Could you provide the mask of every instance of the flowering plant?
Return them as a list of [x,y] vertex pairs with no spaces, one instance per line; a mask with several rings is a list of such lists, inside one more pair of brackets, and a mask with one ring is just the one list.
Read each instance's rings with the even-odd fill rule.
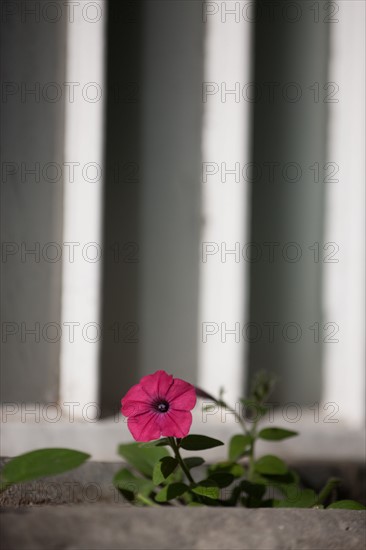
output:
[[[331,497],[340,480],[332,477],[318,495],[314,490],[302,487],[298,474],[282,460],[274,455],[267,455],[257,458],[255,454],[255,445],[258,439],[269,441],[278,441],[298,435],[296,432],[277,427],[257,428],[267,409],[266,402],[273,388],[274,379],[263,373],[257,376],[248,399],[241,399],[242,405],[249,406],[256,412],[249,428],[247,419],[225,403],[222,393],[216,398],[182,380],[174,378],[161,370],[153,374],[143,377],[139,383],[131,388],[122,400],[122,414],[127,417],[128,427],[137,443],[119,445],[119,453],[129,466],[120,470],[114,478],[114,483],[126,499],[135,504],[154,506],[158,505],[219,506],[271,507],[338,508],[358,509],[363,508],[359,503],[349,500],[330,502]],[[195,407],[197,397],[212,401],[214,406],[223,407],[234,414],[242,429],[242,433],[233,436],[229,443],[227,460],[208,465],[201,456],[182,457],[181,451],[202,451],[223,445],[221,441],[203,435],[189,434],[192,420],[191,410]],[[205,405],[206,411],[211,405]]]
[[[122,399],[122,413],[127,419],[127,425],[136,442],[119,445],[118,452],[127,464],[115,476],[112,483],[131,504],[146,506],[182,506],[242,506],[252,508],[266,507],[329,508],[365,509],[364,505],[352,500],[333,501],[333,497],[340,480],[332,477],[318,494],[312,489],[303,487],[298,474],[276,455],[256,456],[256,444],[258,440],[279,441],[296,436],[297,432],[277,427],[258,427],[268,409],[266,403],[275,382],[268,375],[261,373],[256,378],[248,398],[240,400],[244,408],[240,414],[224,401],[222,391],[217,398],[183,380],[176,378],[160,370],[153,374],[143,377],[139,383],[131,388]],[[87,453],[69,449],[51,448],[32,451],[7,461],[0,474],[0,493],[15,485],[48,476],[59,474],[78,467],[91,457]],[[190,434],[192,419],[191,411],[195,406],[198,399],[204,399],[203,410],[221,407],[234,414],[242,429],[242,433],[234,435],[229,442],[226,460],[209,464],[200,456],[182,456],[182,450],[190,452],[202,451],[224,445],[221,441],[204,435]],[[250,419],[244,411],[246,407],[255,412]]]

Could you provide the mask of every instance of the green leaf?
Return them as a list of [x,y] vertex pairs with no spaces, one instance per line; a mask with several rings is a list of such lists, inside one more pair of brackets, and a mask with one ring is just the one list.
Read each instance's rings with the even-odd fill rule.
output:
[[129,470],[124,468],[119,471],[115,475],[113,479],[113,483],[123,494],[129,501],[134,500],[139,493],[144,496],[148,496],[154,489],[154,485],[151,481],[141,477],[134,476]]
[[227,499],[222,501],[225,506],[230,506],[235,507],[241,494],[241,490],[239,486],[237,485],[233,487],[230,497]]
[[298,435],[298,432],[293,431],[285,429],[274,427],[269,428],[265,428],[261,430],[258,434],[259,439],[274,441],[278,441]]
[[162,447],[142,447],[137,443],[131,443],[127,444],[121,444],[118,448],[118,454],[124,458],[131,466],[146,477],[152,478],[154,467],[157,461],[166,456],[170,456],[168,450]]
[[313,490],[309,489],[299,489],[298,487],[296,493],[291,497],[278,501],[277,500],[273,507],[284,508],[310,508],[316,504],[317,500],[317,495]]
[[181,496],[187,491],[189,490],[189,487],[183,483],[173,483],[168,485],[167,485],[156,495],[155,500],[158,502],[165,502]]
[[234,463],[227,472],[230,473],[235,477],[233,478],[238,478],[242,477],[245,473],[245,470],[242,465]]
[[231,439],[229,445],[229,459],[232,461],[236,461],[245,454],[245,452],[250,446],[252,442],[252,437],[248,435],[234,435]]
[[326,508],[329,509],[341,509],[360,510],[365,510],[366,508],[365,506],[358,502],[353,500],[341,500],[333,503]]
[[153,482],[155,485],[159,485],[165,481],[166,481],[169,476],[173,473],[178,464],[178,460],[170,456],[166,456],[159,460],[155,465],[153,471]]
[[167,438],[159,438],[161,439],[154,440],[147,442],[139,443],[138,446],[142,448],[147,448],[159,446],[168,446],[169,444],[169,439]]
[[216,483],[219,488],[225,488],[231,485],[234,480],[234,476],[232,474],[228,473],[221,473],[217,472],[219,473],[214,473],[210,474],[209,478],[207,479],[212,480]]
[[263,402],[267,398],[268,398],[272,391],[276,381],[276,376],[273,374],[266,371],[259,371],[255,376],[252,383],[251,388],[251,394],[257,402]]
[[220,493],[218,484],[214,480],[208,479],[200,482],[194,487],[190,489],[194,492],[194,493],[207,498],[212,499],[218,499]]
[[277,457],[273,455],[265,455],[255,462],[255,469],[258,473],[263,474],[281,475],[287,473],[288,469],[286,464],[282,460]]
[[239,400],[244,406],[244,410],[247,414],[250,413],[249,417],[250,416],[258,419],[261,417],[268,411],[268,407],[264,405],[259,403],[252,399],[239,399]]
[[232,474],[236,478],[240,478],[245,474],[245,470],[241,464],[234,463],[230,461],[225,461],[214,464],[209,467],[209,473],[228,473]]
[[205,462],[203,458],[199,457],[190,457],[183,459],[183,460],[186,465],[188,469],[190,469],[201,466]]
[[224,445],[224,443],[216,439],[205,436],[199,435],[189,435],[181,440],[180,445],[183,449],[188,450],[204,450],[212,448],[219,446]]
[[288,470],[285,474],[277,475],[263,474],[269,483],[276,486],[281,489],[282,487],[298,485],[300,484],[300,478],[297,472],[293,470]]
[[257,499],[261,499],[264,495],[266,491],[266,486],[262,484],[254,483],[252,483],[246,480],[243,480],[240,485],[241,488],[248,496],[253,497]]
[[298,493],[299,489],[299,483],[300,483],[298,474],[294,471],[290,470],[286,473],[280,475],[260,474],[256,472],[252,475],[251,482],[256,484],[263,485],[267,487],[272,487],[278,490],[283,494],[285,498],[293,498],[293,495]]
[[210,412],[215,410],[217,405],[213,404],[208,404],[203,407],[203,411],[206,412]]
[[63,448],[47,448],[33,451],[17,456],[6,463],[1,473],[2,483],[6,486],[13,484],[29,481],[43,477],[59,474],[78,467],[91,457],[90,455],[82,452]]
[[270,485],[270,480],[268,480],[267,476],[259,474],[258,472],[254,471],[251,477],[251,483],[258,484],[262,484],[266,486]]
[[262,500],[261,503],[261,508],[271,508],[275,507],[275,506],[278,501],[274,499],[268,498],[269,499]]

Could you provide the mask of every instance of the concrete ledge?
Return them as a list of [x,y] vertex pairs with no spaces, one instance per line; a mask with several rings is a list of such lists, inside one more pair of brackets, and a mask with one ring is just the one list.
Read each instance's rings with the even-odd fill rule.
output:
[[255,510],[241,509],[206,508],[184,509],[175,508],[153,509],[121,507],[110,504],[64,505],[49,507],[4,508],[0,516],[1,537],[3,550],[60,550],[102,549],[185,550],[235,550],[239,549],[246,550],[327,550],[362,550],[365,546],[365,527],[366,513],[362,511],[326,510],[305,510],[295,509],[279,510],[259,509]]
[[[117,503],[125,505],[129,505],[123,498],[113,485],[112,480],[115,473],[123,466],[122,462],[116,463],[107,463],[88,461],[80,467],[56,476],[46,477],[30,482],[12,486],[0,494],[0,506],[9,507],[36,505],[87,504],[104,503]],[[0,459],[0,467],[5,463],[7,459]]]
[[[124,466],[122,462],[108,463],[89,461],[80,467],[60,475],[45,478],[11,487],[0,495],[0,506],[54,505],[67,504],[84,504],[109,503],[129,505],[112,484],[113,475]],[[339,477],[343,481],[337,492],[336,499],[352,499],[357,500],[365,504],[366,486],[366,476],[364,463],[324,462],[308,462],[304,461],[291,464],[298,472],[306,487],[310,487],[317,491],[321,490],[330,477]],[[195,469],[196,480],[205,476],[205,468]],[[8,459],[0,459],[0,468]]]
[[[0,541],[2,550],[28,550],[129,549],[213,550],[217,549],[232,550],[240,549],[261,550],[315,550],[332,549],[363,550],[366,542],[365,535],[366,512],[335,510],[280,509],[192,508],[183,508],[167,506],[154,509],[133,507],[125,501],[111,483],[113,475],[123,463],[100,463],[91,461],[70,472],[9,488],[0,496]],[[302,473],[320,481],[337,473],[328,465],[304,465]],[[360,475],[361,465],[352,465],[349,484],[362,486]],[[0,465],[7,459],[0,459]]]

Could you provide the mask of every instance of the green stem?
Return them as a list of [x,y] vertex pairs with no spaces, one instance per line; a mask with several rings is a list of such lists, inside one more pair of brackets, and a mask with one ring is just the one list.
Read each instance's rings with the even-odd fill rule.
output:
[[250,447],[249,456],[248,480],[251,481],[254,473],[255,461],[255,450],[256,434],[257,422],[258,421],[254,422],[253,427],[250,433],[252,439]]
[[137,494],[136,496],[136,500],[138,500],[142,503],[148,506],[150,506],[155,507],[156,505],[150,498],[146,497],[145,496],[141,494]]
[[341,480],[337,478],[330,478],[327,482],[323,489],[320,492],[318,496],[317,503],[318,504],[323,504],[325,501],[329,496],[335,487],[339,485]]
[[171,446],[175,456],[182,470],[191,484],[195,484],[194,480],[191,475],[189,470],[183,460],[180,454],[179,449],[174,437],[168,437],[169,442]]
[[248,476],[248,480],[251,481],[254,473],[254,440],[251,445],[251,446],[249,454],[249,463]]

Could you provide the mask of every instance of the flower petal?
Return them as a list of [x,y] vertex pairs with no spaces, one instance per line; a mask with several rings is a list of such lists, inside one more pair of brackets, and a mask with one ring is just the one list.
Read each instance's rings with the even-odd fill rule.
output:
[[133,386],[121,400],[122,406],[121,412],[124,416],[128,416],[143,413],[150,409],[151,399],[144,389],[138,384]]
[[122,402],[131,400],[134,401],[150,402],[150,400],[149,396],[143,388],[140,383],[133,386],[133,387],[129,389],[124,398],[122,398]]
[[173,383],[173,376],[167,374],[164,370],[159,370],[153,374],[143,377],[140,382],[141,387],[152,397],[155,398],[159,397],[164,398],[170,387]]
[[121,412],[125,417],[134,416],[149,412],[151,411],[151,404],[147,402],[129,400],[123,399],[122,404]]
[[166,395],[166,397],[170,405],[173,409],[184,410],[188,411],[194,408],[197,399],[196,392],[194,386],[180,379],[174,379],[173,383],[170,387]]
[[171,409],[168,413],[163,414],[159,415],[159,422],[161,431],[161,435],[168,437],[175,437],[182,438],[188,435],[191,426],[192,420],[192,414],[187,411],[175,411]]
[[146,442],[159,438],[161,434],[161,431],[157,416],[159,416],[152,412],[148,412],[137,416],[130,416],[127,421],[129,430],[136,441]]

